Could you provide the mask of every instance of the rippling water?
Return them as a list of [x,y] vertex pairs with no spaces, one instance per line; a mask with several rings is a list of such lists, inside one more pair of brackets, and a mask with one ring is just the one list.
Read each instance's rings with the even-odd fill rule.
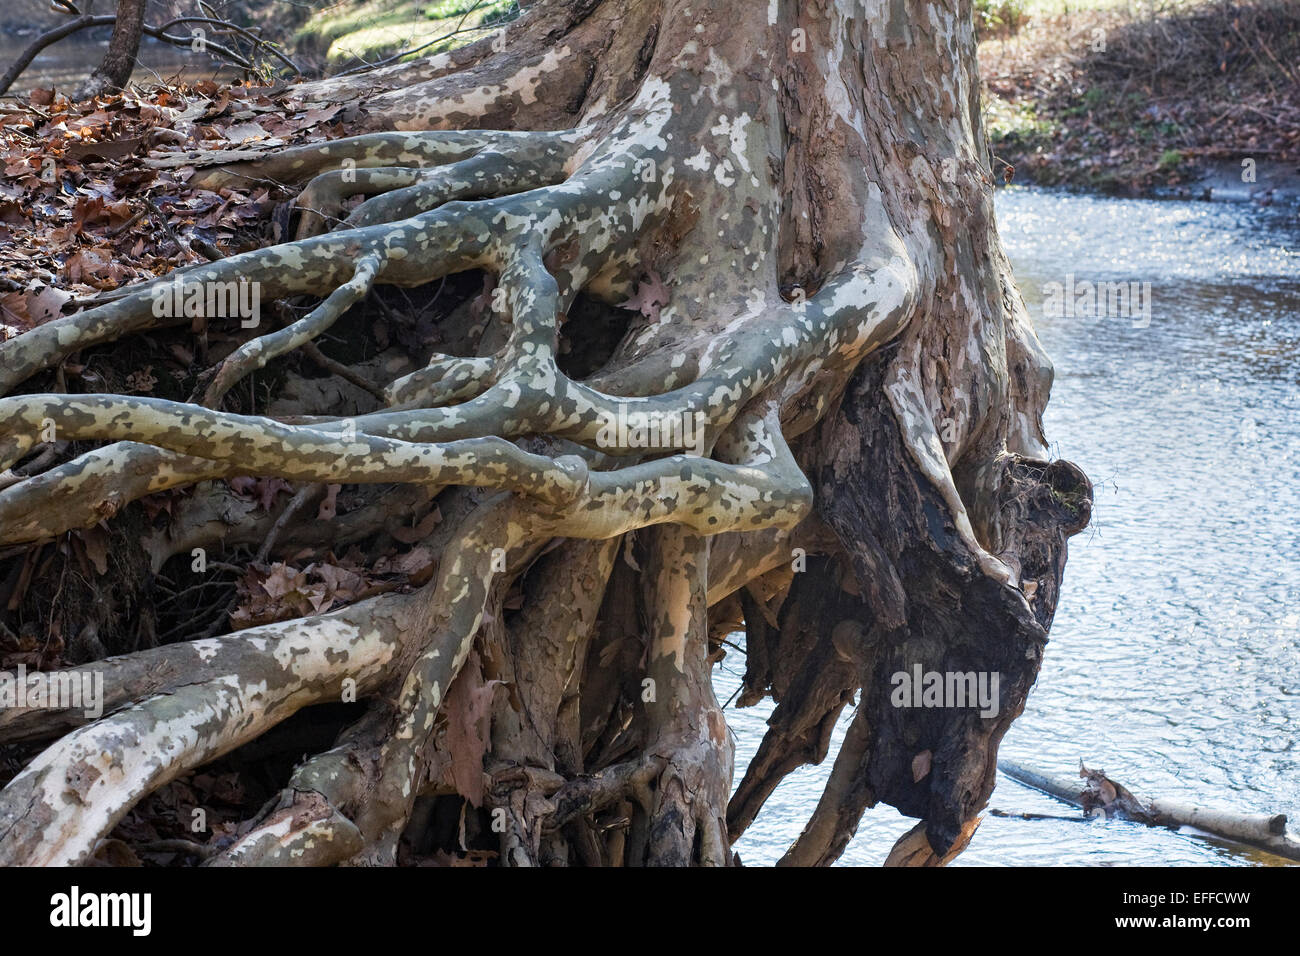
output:
[[[1038,332],[1058,371],[1045,421],[1054,454],[1080,464],[1097,484],[1093,525],[1071,543],[1062,596],[1042,672],[1024,713],[1003,741],[1002,756],[1043,772],[1072,775],[1081,759],[1129,786],[1139,796],[1161,795],[1241,810],[1286,812],[1300,830],[1300,775],[1297,771],[1300,701],[1300,219],[1295,208],[1098,198],[1011,188],[998,194],[999,227]],[[1278,863],[1275,858],[1192,835],[1122,823],[988,818],[957,865],[1142,865]],[[788,777],[736,848],[747,863],[773,863],[797,835],[820,794],[839,743],[838,735],[826,763]],[[1129,319],[1044,316],[1044,287],[1079,280],[1151,282],[1151,322],[1143,329]],[[884,805],[868,812],[841,862],[876,865],[913,822]],[[990,808],[1078,817],[1078,811],[1000,775]],[[728,711],[737,739],[737,765],[742,768],[760,743],[770,706]],[[727,700],[743,674],[743,659],[733,653],[716,678],[720,700]]]

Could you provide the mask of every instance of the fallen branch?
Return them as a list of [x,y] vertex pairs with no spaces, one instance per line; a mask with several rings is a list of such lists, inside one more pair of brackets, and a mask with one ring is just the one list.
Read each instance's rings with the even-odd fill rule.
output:
[[1300,842],[1286,832],[1286,814],[1252,814],[1206,808],[1175,800],[1159,798],[1144,802],[1100,772],[1092,770],[1081,764],[1080,780],[1042,775],[1007,761],[999,761],[998,767],[1005,774],[1018,782],[1081,808],[1092,816],[1100,812],[1106,816],[1174,829],[1186,826],[1229,840],[1257,847],[1292,860],[1300,860]]

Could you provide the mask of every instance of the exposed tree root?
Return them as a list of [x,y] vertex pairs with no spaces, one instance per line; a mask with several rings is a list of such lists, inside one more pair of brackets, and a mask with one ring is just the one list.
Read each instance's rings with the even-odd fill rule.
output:
[[[312,703],[360,703],[331,749],[302,760],[271,801],[205,856],[210,865],[387,864],[470,846],[510,865],[733,865],[732,847],[785,774],[827,756],[833,723],[856,696],[858,711],[821,803],[784,863],[826,865],[841,853],[865,808],[883,799],[923,820],[890,859],[930,863],[949,859],[969,840],[991,787],[997,745],[1036,677],[1070,535],[1086,524],[1091,488],[1073,465],[1046,462],[1039,418],[1051,378],[996,244],[979,132],[962,106],[974,87],[971,25],[941,0],[909,0],[907,19],[889,27],[847,3],[726,6],[743,24],[669,0],[640,4],[546,0],[530,16],[541,37],[500,53],[480,45],[426,62],[299,88],[300,97],[357,97],[391,129],[272,153],[179,154],[162,164],[197,165],[205,189],[258,180],[299,188],[292,241],[182,270],[0,343],[0,465],[18,479],[0,488],[0,545],[39,544],[118,516],[148,494],[198,484],[142,545],[151,574],[192,548],[317,555],[355,543],[363,558],[391,560],[397,541],[432,556],[423,587],[221,637],[152,648],[89,666],[104,677],[106,716],[91,722],[72,707],[0,710],[0,742],[45,740],[69,730],[0,791],[0,863],[83,863],[138,800],[190,770],[231,752]],[[215,317],[199,293],[250,286],[258,302],[305,295],[321,301],[285,328],[253,334],[204,374],[191,402],[109,394],[13,393],[77,352]],[[371,338],[350,320],[381,287],[474,286],[484,284],[418,334],[406,328],[399,372],[360,388],[364,412],[277,416],[247,384],[253,371],[285,369],[308,348],[327,369],[326,332]],[[709,677],[726,629],[743,618],[749,655],[741,704],[777,700],[768,735],[732,797],[733,746]],[[902,711],[888,705],[890,675],[915,664],[1003,674],[1000,713]],[[228,521],[223,477],[300,482],[291,502]],[[324,524],[303,520],[327,485],[394,486]],[[816,42],[811,58],[786,48],[796,28]],[[938,75],[956,92],[935,101],[921,78]],[[456,839],[433,836],[451,812]],[[594,336],[581,315],[613,325]],[[931,167],[955,163],[952,183]]]
[[380,605],[368,601],[320,618],[292,621],[185,649],[201,661],[234,657],[224,666],[197,668],[212,675],[194,683],[190,667],[174,686],[69,734],[43,753],[6,787],[0,805],[0,864],[54,865],[82,862],[135,801],[179,775],[239,746],[308,704],[341,698],[345,679],[355,680],[358,694],[373,693],[416,622],[410,615],[417,605],[409,599],[390,598]]

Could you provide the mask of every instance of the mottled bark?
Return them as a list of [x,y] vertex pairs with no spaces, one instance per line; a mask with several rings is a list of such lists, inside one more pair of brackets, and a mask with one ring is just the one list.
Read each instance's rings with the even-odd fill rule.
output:
[[[1066,538],[1087,523],[1091,486],[1071,464],[1049,461],[1040,420],[1052,378],[998,244],[978,98],[971,8],[965,0],[688,3],[683,0],[542,0],[495,39],[437,58],[297,88],[302,103],[352,102],[361,136],[254,157],[236,152],[179,156],[211,188],[253,175],[302,186],[295,241],[184,270],[182,282],[258,281],[266,298],[308,294],[324,300],[302,320],[244,344],[206,378],[197,404],[107,395],[14,394],[20,385],[75,352],[188,321],[149,308],[165,278],[0,344],[0,468],[19,466],[49,438],[116,443],[0,489],[0,545],[40,542],[127,513],[144,494],[200,481],[199,491],[144,548],[154,568],[194,541],[216,548],[281,533],[301,547],[320,539],[266,516],[221,530],[218,479],[250,471],[308,483],[407,484],[425,493],[392,498],[389,508],[438,565],[420,589],[284,625],[320,668],[257,683],[265,627],[226,638],[237,660],[191,662],[174,647],[136,653],[104,668],[112,714],[91,724],[64,710],[0,719],[0,741],[50,738],[76,725],[0,792],[0,854],[11,861],[78,862],[147,791],[333,693],[361,667],[362,708],[331,750],[309,757],[209,860],[216,865],[378,863],[486,850],[505,865],[732,865],[733,844],[786,773],[827,756],[835,720],[856,701],[857,712],[823,798],[785,863],[829,864],[843,851],[865,809],[882,800],[923,821],[895,848],[890,863],[944,863],[969,842],[992,786],[998,744],[1036,678],[1062,577]],[[250,370],[286,361],[379,286],[415,287],[479,270],[488,282],[437,321],[444,350],[404,356],[416,366],[380,384],[387,405],[284,419],[222,411],[224,399]],[[740,705],[776,700],[766,739],[733,795],[730,733],[709,681],[728,627],[743,620],[749,654]],[[996,714],[968,705],[899,707],[891,696],[894,675],[914,668],[1000,675]],[[340,518],[339,536],[381,554],[397,533],[377,496]],[[392,624],[365,636],[363,664],[328,642],[357,626],[354,611]],[[183,745],[165,759],[137,754],[187,719]],[[82,784],[92,746],[97,786]],[[422,524],[435,499],[442,521]]]

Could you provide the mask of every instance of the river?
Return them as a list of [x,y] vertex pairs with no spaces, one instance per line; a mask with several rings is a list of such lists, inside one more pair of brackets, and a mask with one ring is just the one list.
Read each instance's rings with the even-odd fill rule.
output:
[[[1074,775],[1082,758],[1142,796],[1168,796],[1241,811],[1285,812],[1300,830],[1300,776],[1297,772],[1300,699],[1300,219],[1294,207],[1099,198],[1014,187],[997,194],[998,225],[1038,333],[1057,370],[1045,423],[1054,454],[1081,465],[1097,485],[1093,525],[1071,541],[1061,599],[1041,675],[1024,711],[1004,740],[1001,756],[1043,772]],[[1027,820],[989,816],[955,865],[1239,865],[1280,860],[1198,836],[1115,821]],[[798,834],[822,790],[849,716],[846,711],[826,762],[787,777],[736,848],[747,864],[772,864]],[[1073,282],[1150,282],[1150,318],[1055,317],[1048,291]],[[867,812],[841,864],[878,865],[913,821],[882,805]],[[1078,817],[1076,810],[999,775],[989,806],[1001,810]],[[772,706],[727,710],[742,769],[760,742]],[[720,700],[728,700],[744,672],[743,656],[732,652],[714,681]]]

